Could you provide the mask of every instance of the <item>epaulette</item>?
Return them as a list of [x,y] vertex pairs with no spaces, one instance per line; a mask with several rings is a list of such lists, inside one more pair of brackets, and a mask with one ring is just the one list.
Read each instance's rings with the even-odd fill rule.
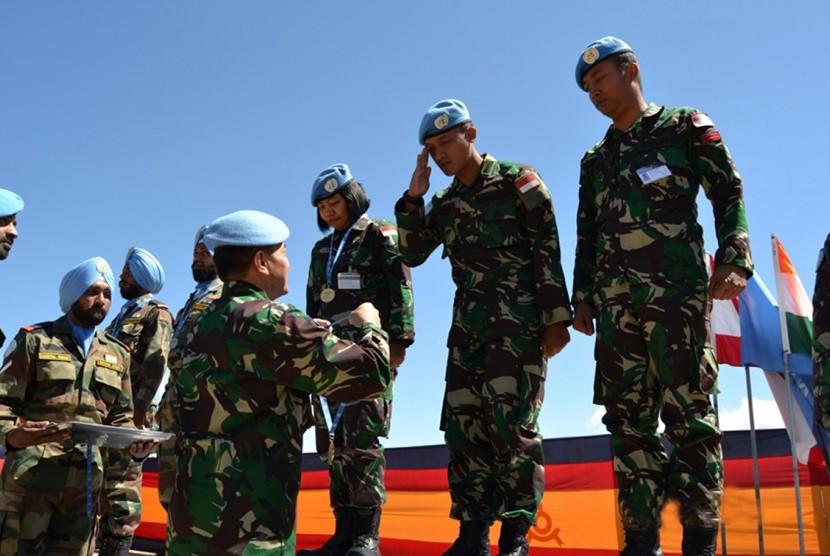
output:
[[130,348],[125,344],[112,335],[110,333],[100,329],[98,329],[102,334],[107,341],[111,342],[124,349],[127,353],[131,352]]
[[46,321],[38,323],[32,325],[22,326],[21,330],[28,333],[41,329],[45,329],[52,325],[54,321]]
[[160,308],[167,309],[168,311],[170,310],[168,305],[161,301],[156,299],[157,298],[153,298],[149,300],[148,304],[156,306]]

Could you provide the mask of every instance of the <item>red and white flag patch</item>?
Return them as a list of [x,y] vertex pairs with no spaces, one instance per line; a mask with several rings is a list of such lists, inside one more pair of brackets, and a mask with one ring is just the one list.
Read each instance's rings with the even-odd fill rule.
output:
[[712,130],[707,132],[700,137],[701,142],[705,143],[719,141],[721,140],[721,136],[717,130]]
[[514,185],[518,191],[522,194],[524,194],[537,188],[542,184],[541,179],[534,173],[529,173],[516,180]]
[[397,230],[395,226],[389,225],[381,226],[380,229],[381,234],[386,237],[393,237],[397,236]]
[[695,127],[714,127],[714,124],[712,120],[707,114],[701,113],[696,113],[692,115],[692,122]]

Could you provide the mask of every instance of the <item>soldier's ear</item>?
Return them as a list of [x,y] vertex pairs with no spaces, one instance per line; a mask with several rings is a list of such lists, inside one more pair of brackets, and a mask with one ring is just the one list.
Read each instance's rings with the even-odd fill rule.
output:
[[471,126],[469,127],[468,127],[465,133],[465,137],[470,143],[475,142],[475,140],[477,136],[477,130],[475,127]]

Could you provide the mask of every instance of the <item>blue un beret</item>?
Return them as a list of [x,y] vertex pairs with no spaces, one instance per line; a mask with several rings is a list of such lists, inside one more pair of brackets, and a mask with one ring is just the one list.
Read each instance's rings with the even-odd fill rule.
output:
[[19,212],[24,208],[24,201],[19,195],[11,191],[4,189],[0,189],[0,217],[10,216]]
[[217,247],[226,246],[261,247],[280,244],[286,241],[290,233],[288,227],[279,219],[269,214],[253,210],[242,210],[218,218],[209,224],[204,236],[205,245],[212,253]]
[[317,202],[332,195],[354,180],[349,168],[346,164],[334,164],[323,171],[315,180],[312,187],[311,198],[311,202],[312,206],[316,206]]
[[613,55],[625,52],[633,52],[632,48],[625,42],[613,36],[607,36],[593,42],[586,47],[580,56],[576,69],[576,80],[579,87],[584,90],[582,79],[583,75],[595,64],[600,62]]
[[442,133],[461,124],[472,121],[466,106],[462,101],[454,99],[448,99],[439,102],[430,107],[425,114],[422,119],[419,131],[419,143],[424,146],[426,138]]

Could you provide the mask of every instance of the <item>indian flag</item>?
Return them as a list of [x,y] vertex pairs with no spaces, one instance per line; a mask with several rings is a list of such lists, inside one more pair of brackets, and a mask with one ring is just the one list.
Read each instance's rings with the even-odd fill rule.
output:
[[772,249],[780,316],[784,353],[812,357],[812,305],[792,262],[777,236],[772,235]]

